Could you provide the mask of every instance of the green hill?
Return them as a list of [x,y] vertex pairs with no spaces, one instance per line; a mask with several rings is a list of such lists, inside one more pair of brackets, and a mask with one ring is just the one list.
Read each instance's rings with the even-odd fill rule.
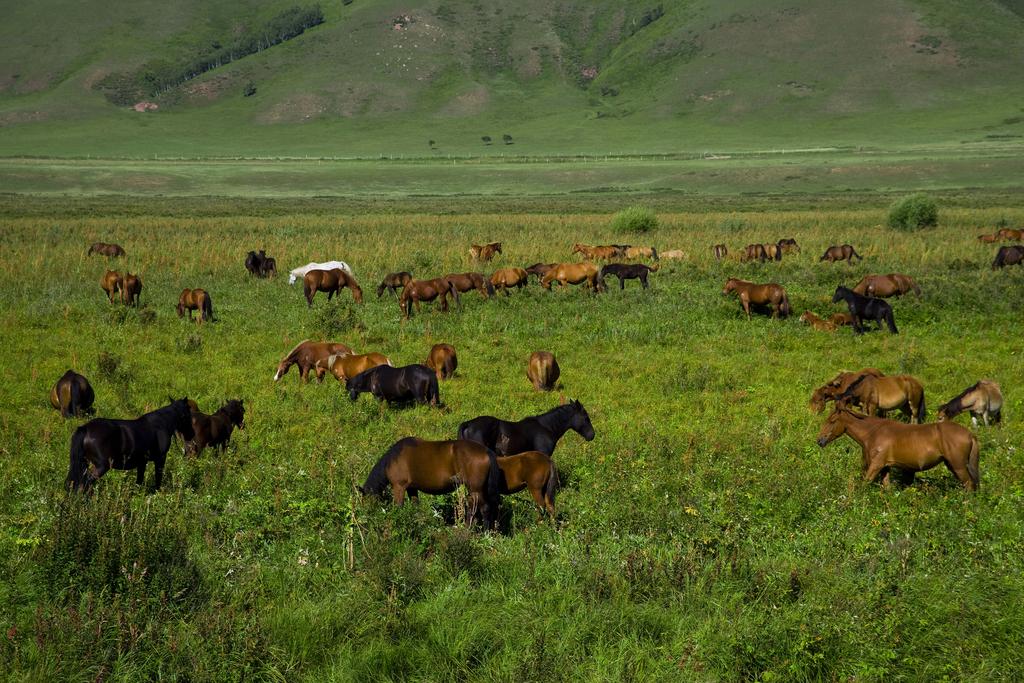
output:
[[[71,156],[329,156],[612,153],[758,149],[768,147],[857,146],[901,149],[1011,143],[1024,134],[1024,5],[1021,0],[827,3],[823,2],[730,0],[708,4],[669,0],[648,5],[611,0],[576,3],[413,0],[404,3],[339,0],[320,2],[325,22],[285,42],[211,70],[157,94],[117,87],[210,55],[273,20],[294,3],[277,0],[204,3],[187,0],[116,2],[44,0],[8,9],[0,36],[0,154]],[[159,107],[140,113],[126,106],[144,101]]]

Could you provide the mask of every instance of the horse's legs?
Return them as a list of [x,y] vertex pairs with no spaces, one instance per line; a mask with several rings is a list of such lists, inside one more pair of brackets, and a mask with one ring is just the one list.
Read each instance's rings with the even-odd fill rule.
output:
[[750,321],[750,309],[749,300],[745,298],[741,297],[741,302],[745,310],[748,321]]
[[155,473],[155,487],[158,489],[162,486],[162,474],[164,465],[164,461],[162,459],[154,461]]
[[146,462],[144,459],[137,468],[137,486],[143,486],[145,482],[145,472]]
[[419,503],[418,490],[413,488],[406,489],[406,493],[412,503],[418,505]]
[[645,271],[640,277],[640,281],[641,279],[643,289],[648,289],[649,287],[647,279],[647,274]]
[[[982,413],[983,418],[984,426],[988,427],[989,425],[988,419],[988,415],[987,411]],[[972,426],[976,429],[978,426],[978,421],[976,415],[972,413]]]
[[885,459],[880,457],[878,459],[870,463],[865,471],[864,478],[864,482],[873,482],[883,471],[887,472],[888,468],[884,465]]
[[396,505],[401,505],[404,503],[405,493],[406,489],[402,486],[398,485],[393,485],[393,498]]
[[970,476],[966,466],[966,461],[959,466],[953,466],[947,458],[942,458],[949,471],[955,475],[960,481],[966,490],[970,491],[974,490],[974,483]]

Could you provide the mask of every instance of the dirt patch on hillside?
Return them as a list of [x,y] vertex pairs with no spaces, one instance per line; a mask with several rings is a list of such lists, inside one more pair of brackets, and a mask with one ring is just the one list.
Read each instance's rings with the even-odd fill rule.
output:
[[30,123],[36,123],[48,119],[48,113],[41,111],[12,111],[3,113],[0,117],[0,127],[10,127]]
[[441,106],[436,116],[440,118],[450,118],[471,116],[481,113],[487,108],[490,98],[489,92],[486,88],[480,87],[465,93],[458,95]]
[[330,104],[322,97],[308,93],[298,93],[256,114],[256,122],[260,124],[297,123],[317,119],[326,113]]
[[26,94],[43,89],[50,84],[56,75],[49,73],[28,81],[20,81],[14,90],[18,94]]

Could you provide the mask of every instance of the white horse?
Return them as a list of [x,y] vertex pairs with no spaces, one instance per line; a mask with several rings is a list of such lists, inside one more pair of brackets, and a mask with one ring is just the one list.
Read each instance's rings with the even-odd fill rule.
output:
[[303,278],[308,271],[316,269],[324,270],[340,269],[355,277],[347,263],[339,261],[332,261],[330,262],[319,263],[311,262],[306,265],[290,271],[289,285],[293,285],[297,279]]

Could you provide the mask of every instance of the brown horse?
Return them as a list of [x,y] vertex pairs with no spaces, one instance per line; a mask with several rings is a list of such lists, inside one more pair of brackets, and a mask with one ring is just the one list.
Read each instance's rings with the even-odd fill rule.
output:
[[457,368],[458,363],[456,351],[455,347],[450,344],[444,343],[439,343],[432,347],[424,364],[429,368],[434,371],[439,381],[451,378]]
[[354,352],[346,344],[329,342],[316,342],[305,340],[296,345],[286,356],[282,357],[273,380],[277,381],[286,374],[292,365],[298,365],[302,382],[308,381],[308,374],[310,370],[316,367],[318,361],[325,361],[333,355],[350,355]]
[[605,290],[604,284],[600,274],[600,270],[596,264],[588,261],[577,263],[561,263],[552,268],[541,280],[541,286],[550,291],[552,282],[557,281],[560,286],[560,290],[568,291],[568,284],[576,285],[585,282],[590,290],[597,292]]
[[977,240],[982,243],[994,243],[1000,239],[999,233],[995,233],[991,234],[983,234],[978,236]]
[[110,244],[99,242],[92,244],[87,254],[89,257],[94,252],[105,256],[112,257],[126,256],[125,250],[117,244]]
[[412,279],[411,273],[404,271],[397,273],[391,273],[386,276],[376,292],[378,300],[386,289],[397,298],[396,288],[404,288]]
[[727,257],[729,252],[727,246],[724,244],[718,244],[713,246],[714,255],[717,260],[721,260]]
[[315,365],[315,372],[317,384],[321,384],[325,373],[329,372],[339,381],[347,381],[363,371],[382,365],[394,366],[390,358],[380,353],[373,352],[365,354],[338,354],[330,356],[324,361],[317,361]]
[[211,298],[205,290],[201,289],[184,289],[179,297],[179,301],[175,308],[180,317],[184,317],[186,309],[191,322],[193,310],[198,311],[197,318],[200,322],[208,319],[213,321],[212,303]]
[[467,528],[478,510],[482,516],[485,529],[492,529],[500,503],[501,472],[495,453],[478,442],[467,440],[428,441],[413,437],[407,437],[392,445],[373,467],[363,486],[357,489],[364,495],[376,495],[382,497],[386,486],[392,485],[394,503],[402,505],[406,492],[415,504],[420,492],[437,495],[455,491],[462,484],[469,492],[470,509],[466,512]]
[[124,277],[121,292],[122,304],[129,306],[138,307],[140,296],[143,286],[141,279],[135,274],[127,273]]
[[734,278],[729,278],[722,294],[726,295],[733,291],[737,291],[749,322],[750,318],[750,305],[771,305],[774,312],[773,318],[790,316],[791,310],[786,289],[776,283],[756,284]]
[[554,355],[545,351],[539,351],[532,354],[528,362],[527,373],[528,377],[537,391],[549,391],[553,389],[560,375],[560,369]]
[[777,244],[780,249],[782,254],[801,254],[801,249],[794,238],[782,238]]
[[768,260],[781,261],[782,255],[783,254],[782,249],[778,244],[763,244]]
[[1018,265],[1024,262],[1024,247],[1014,245],[1001,247],[998,251],[992,266],[993,271],[1000,269],[1008,265]]
[[435,278],[428,280],[412,280],[404,288],[402,294],[399,298],[399,302],[403,315],[403,319],[407,320],[411,309],[410,302],[414,302],[418,314],[420,314],[420,301],[431,302],[440,297],[441,312],[449,311],[447,296],[452,295],[457,305],[461,306],[461,301],[458,290],[452,282],[444,278]]
[[809,410],[814,414],[819,414],[824,411],[827,402],[835,400],[836,396],[846,391],[852,383],[865,375],[870,375],[874,377],[885,377],[884,373],[874,368],[869,367],[855,373],[851,372],[841,371],[831,380],[822,386],[815,389],[810,400]]
[[834,246],[828,248],[823,256],[819,260],[819,262],[827,261],[831,264],[837,261],[845,259],[848,265],[852,265],[852,257],[856,256],[860,261],[863,257],[856,253],[853,246],[848,245]]
[[[524,269],[527,274],[537,276],[538,282],[555,266],[559,264],[555,263],[546,264],[542,263],[536,263]],[[492,284],[493,282],[493,275],[492,277]]]
[[486,299],[495,294],[494,287],[488,278],[480,273],[470,272],[459,274],[449,274],[444,277],[453,284],[460,293],[465,293],[474,290],[479,291]]
[[962,412],[969,411],[972,417],[972,425],[976,428],[978,424],[978,418],[981,417],[985,426],[989,427],[989,416],[993,416],[994,422],[1001,425],[1001,410],[1003,399],[999,385],[993,380],[981,380],[938,409],[938,422],[950,420]]
[[809,310],[805,310],[804,314],[800,317],[799,321],[808,323],[812,329],[819,331],[834,332],[837,330],[837,325],[833,322],[829,320],[824,320]]
[[852,316],[848,313],[837,313],[830,316],[829,321],[833,323],[837,326],[849,325],[853,325]]
[[763,263],[768,259],[768,255],[764,245],[762,244],[751,244],[746,247],[745,251],[741,254],[740,259],[743,262],[750,262],[755,260],[759,260]]
[[85,377],[69,369],[57,382],[50,393],[49,399],[54,408],[60,410],[62,418],[77,417],[79,410],[87,410],[92,406],[95,396],[92,388]]
[[112,270],[108,270],[105,275],[101,278],[101,287],[106,293],[111,304],[116,304],[116,297],[120,295],[123,287],[123,277],[120,272]]
[[1024,230],[1008,228],[1001,228],[998,233],[999,236],[1004,239],[1020,241],[1024,240]]
[[658,253],[653,247],[642,247],[630,246],[625,249],[624,256],[625,259],[630,260],[638,258],[648,258],[656,261],[660,259]]
[[207,446],[213,447],[220,446],[222,454],[225,452],[228,441],[236,425],[239,429],[245,429],[244,414],[245,416],[244,402],[240,399],[231,399],[212,415],[207,415],[196,410],[192,410],[192,422],[195,435],[193,439],[185,443],[185,455],[197,455]]
[[596,246],[591,246],[580,244],[575,244],[571,253],[573,255],[580,252],[587,260],[609,260],[620,256],[623,251],[619,247],[614,245]]
[[356,303],[363,303],[362,291],[355,279],[344,270],[338,268],[329,270],[311,270],[306,273],[303,280],[304,293],[307,300],[307,307],[311,308],[313,298],[317,292],[328,292],[328,302],[336,292],[340,297],[342,287],[346,287],[351,290]]
[[874,416],[895,409],[900,409],[905,415],[909,415],[912,424],[922,424],[926,417],[925,396],[921,382],[910,375],[902,375],[879,377],[864,375],[851,383],[846,390],[835,396],[836,405],[844,408],[848,404],[860,405],[867,415]]
[[538,451],[530,451],[522,453],[498,458],[497,463],[503,475],[500,490],[502,494],[514,494],[528,487],[537,508],[539,524],[544,521],[543,511],[546,507],[552,523],[556,520],[554,505],[557,488],[557,471],[552,459],[547,455]]
[[856,293],[871,298],[887,298],[893,296],[901,296],[912,289],[920,297],[921,291],[918,283],[908,276],[898,273],[893,273],[886,275],[867,275],[852,289]]
[[872,417],[841,408],[837,405],[824,424],[816,440],[821,448],[845,433],[862,447],[862,469],[865,481],[872,481],[880,475],[886,476],[893,466],[908,475],[911,483],[914,473],[927,470],[942,462],[962,483],[967,491],[975,490],[979,484],[979,441],[968,429],[950,422],[914,425],[906,425],[896,421]]
[[498,253],[502,253],[502,246],[501,242],[496,242],[481,246],[477,245],[472,246],[469,251],[471,257],[473,261],[480,259],[489,262],[493,259],[494,255]]
[[528,270],[518,267],[497,270],[491,277],[489,281],[493,289],[500,287],[501,291],[507,296],[509,296],[508,287],[516,287],[520,290],[528,284]]

